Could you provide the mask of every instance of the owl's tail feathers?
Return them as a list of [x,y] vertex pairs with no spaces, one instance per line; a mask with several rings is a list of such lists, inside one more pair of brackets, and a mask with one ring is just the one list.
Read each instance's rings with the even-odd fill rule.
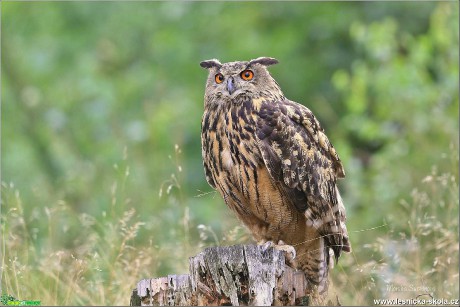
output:
[[307,226],[313,227],[318,230],[318,232],[324,239],[326,246],[333,250],[336,262],[337,262],[342,252],[351,252],[351,246],[346,225],[346,217],[345,210],[341,196],[337,188],[335,188],[335,194],[337,201],[333,206],[327,201],[323,199],[317,199],[310,202],[309,207],[305,210],[304,214],[306,218]]
[[325,227],[326,231],[325,232],[323,228],[320,232],[324,237],[326,247],[331,248],[334,254],[336,264],[342,252],[351,252],[351,247],[349,241],[348,235],[345,228],[345,232],[341,231],[334,231],[338,228],[336,224],[330,223],[333,225],[328,225]]
[[347,229],[345,222],[346,222],[345,212],[343,207],[343,203],[341,206],[341,200],[339,196],[339,209],[335,217],[335,219],[325,224],[323,228],[320,229],[320,233],[324,234],[325,236],[326,245],[331,248],[334,254],[336,264],[342,252],[351,252],[351,246]]
[[327,245],[332,249],[334,253],[335,260],[336,264],[341,254],[341,252],[351,252],[351,245],[349,239],[348,232],[345,223],[345,221],[340,221],[339,223],[339,227],[335,225],[331,226],[330,224],[329,229],[335,229],[339,228],[339,230],[339,231],[332,234],[333,239],[332,240],[328,239],[326,239]]

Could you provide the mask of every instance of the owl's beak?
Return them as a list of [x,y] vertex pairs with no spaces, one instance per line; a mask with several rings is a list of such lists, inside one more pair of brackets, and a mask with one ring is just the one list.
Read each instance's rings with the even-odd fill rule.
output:
[[235,90],[234,78],[232,77],[230,77],[227,81],[227,91],[228,91],[231,96],[232,94]]

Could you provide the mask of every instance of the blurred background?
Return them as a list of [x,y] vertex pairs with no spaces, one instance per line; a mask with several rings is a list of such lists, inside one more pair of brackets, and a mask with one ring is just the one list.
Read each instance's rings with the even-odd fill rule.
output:
[[[316,114],[344,163],[347,177],[339,183],[346,206],[353,253],[344,255],[331,273],[331,291],[345,305],[370,305],[374,298],[458,298],[458,239],[459,19],[457,2],[236,2],[41,2],[37,3],[1,2],[1,112],[1,193],[2,260],[1,293],[18,299],[40,300],[45,305],[126,305],[138,279],[188,273],[188,259],[207,246],[252,243],[250,236],[228,209],[219,195],[207,185],[201,161],[200,128],[206,72],[198,65],[203,59],[218,58],[223,62],[269,56],[281,62],[269,69],[289,99],[305,104]],[[406,287],[406,291],[395,291],[393,287]]]

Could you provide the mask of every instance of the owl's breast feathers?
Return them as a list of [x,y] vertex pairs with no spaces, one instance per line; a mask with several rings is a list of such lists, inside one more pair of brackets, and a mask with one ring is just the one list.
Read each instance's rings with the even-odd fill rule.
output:
[[[319,123],[310,110],[302,105],[285,99],[280,101],[257,98],[238,104],[214,104],[205,110],[202,123],[202,135],[203,157],[207,180],[210,185],[220,190],[224,189],[224,199],[232,198],[242,212],[248,208],[247,204],[241,203],[241,195],[247,190],[244,183],[237,183],[246,177],[257,181],[257,168],[265,166],[272,180],[272,184],[289,197],[294,207],[306,217],[307,226],[316,228],[329,247],[333,249],[336,259],[340,256],[341,250],[350,251],[350,246],[345,225],[345,213],[336,184],[337,179],[345,176],[344,169],[337,153],[325,134]],[[233,172],[237,166],[241,172]],[[235,189],[228,189],[229,185]]]
[[255,137],[255,129],[256,125],[251,100],[245,103],[224,105],[226,104],[213,105],[205,109],[202,121],[202,155],[207,180],[210,185],[221,192],[227,204],[231,203],[236,211],[245,214],[250,210],[245,201],[260,196],[257,188],[258,178],[257,168],[263,164],[263,159],[258,149]]

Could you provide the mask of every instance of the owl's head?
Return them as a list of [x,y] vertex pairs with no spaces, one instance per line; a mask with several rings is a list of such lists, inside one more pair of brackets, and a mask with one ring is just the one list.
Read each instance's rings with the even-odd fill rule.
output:
[[201,67],[208,69],[209,73],[206,85],[205,98],[205,103],[220,103],[228,101],[236,103],[241,102],[247,99],[251,99],[261,97],[280,99],[283,95],[277,83],[269,73],[267,67],[278,63],[277,59],[266,57],[260,57],[250,61],[238,61],[225,63],[221,63],[216,59],[207,60],[200,63]]

